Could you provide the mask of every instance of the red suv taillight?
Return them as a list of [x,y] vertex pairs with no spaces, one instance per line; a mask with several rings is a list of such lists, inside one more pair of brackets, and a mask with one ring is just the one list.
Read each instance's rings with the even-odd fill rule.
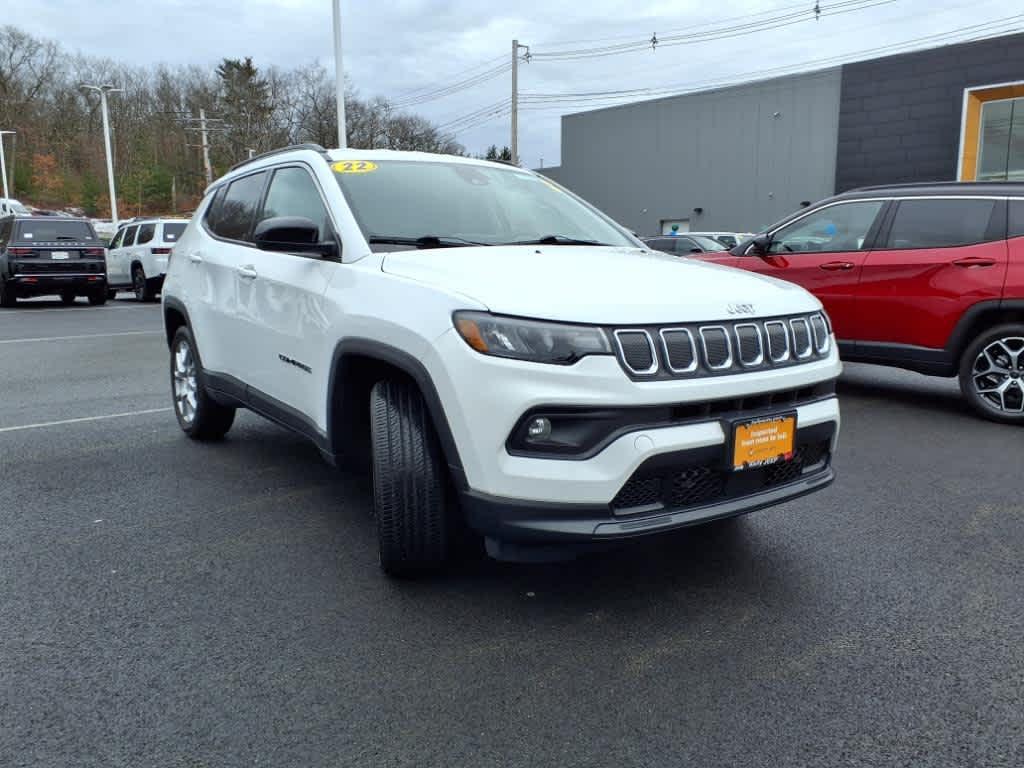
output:
[[11,256],[21,256],[21,257],[34,255],[34,249],[30,248],[19,248],[13,247],[8,249],[8,254]]
[[172,252],[170,248],[152,248],[152,253],[155,255],[168,255]]
[[101,248],[86,248],[83,252],[83,256],[96,258],[97,257],[104,257],[105,253],[105,249]]

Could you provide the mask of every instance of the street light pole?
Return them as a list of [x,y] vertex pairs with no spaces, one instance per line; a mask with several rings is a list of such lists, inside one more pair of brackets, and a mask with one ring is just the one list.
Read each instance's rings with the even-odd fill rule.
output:
[[93,85],[83,84],[79,87],[84,90],[93,90],[100,94],[106,158],[112,224],[117,225],[118,217],[110,136],[107,94],[123,92],[123,90],[110,85]]
[[4,135],[14,135],[16,131],[0,130],[0,176],[2,176],[3,182],[3,197],[6,199],[10,197],[9,192],[5,158],[4,152],[3,139]]
[[336,93],[338,128],[338,148],[343,149],[347,148],[346,125],[344,96],[345,86],[344,71],[342,55],[341,15],[340,0],[333,0],[333,27],[336,79]]

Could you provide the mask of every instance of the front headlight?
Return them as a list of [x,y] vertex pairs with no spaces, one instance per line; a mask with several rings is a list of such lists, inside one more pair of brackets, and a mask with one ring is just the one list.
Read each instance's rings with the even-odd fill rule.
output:
[[564,365],[571,365],[588,354],[612,354],[612,348],[604,331],[600,328],[589,326],[581,326],[492,315],[487,313],[467,311],[461,311],[454,314],[454,325],[459,334],[473,349],[484,354],[513,359]]

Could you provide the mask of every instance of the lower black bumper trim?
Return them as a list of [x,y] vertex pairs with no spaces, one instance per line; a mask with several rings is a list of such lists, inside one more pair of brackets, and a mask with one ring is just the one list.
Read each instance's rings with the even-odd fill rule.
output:
[[801,497],[830,485],[834,479],[834,472],[830,466],[818,472],[804,476],[793,482],[743,497],[727,499],[706,505],[673,511],[663,509],[653,514],[616,518],[607,505],[584,505],[536,502],[499,498],[469,490],[461,494],[462,509],[469,525],[484,535],[498,540],[528,543],[578,543],[582,544],[633,538],[676,529],[708,521],[740,515]]

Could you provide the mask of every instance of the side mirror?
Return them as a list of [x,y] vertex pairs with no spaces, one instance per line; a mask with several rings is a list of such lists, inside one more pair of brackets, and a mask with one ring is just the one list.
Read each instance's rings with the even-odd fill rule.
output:
[[771,235],[763,234],[752,239],[747,249],[747,255],[764,256],[768,254],[772,241]]
[[689,253],[694,254],[699,254],[703,253],[702,249],[695,247],[694,247],[689,250]]
[[337,254],[337,245],[332,242],[320,242],[318,227],[309,218],[293,216],[267,218],[257,225],[253,236],[255,245],[262,250],[297,253],[306,253],[335,258]]

